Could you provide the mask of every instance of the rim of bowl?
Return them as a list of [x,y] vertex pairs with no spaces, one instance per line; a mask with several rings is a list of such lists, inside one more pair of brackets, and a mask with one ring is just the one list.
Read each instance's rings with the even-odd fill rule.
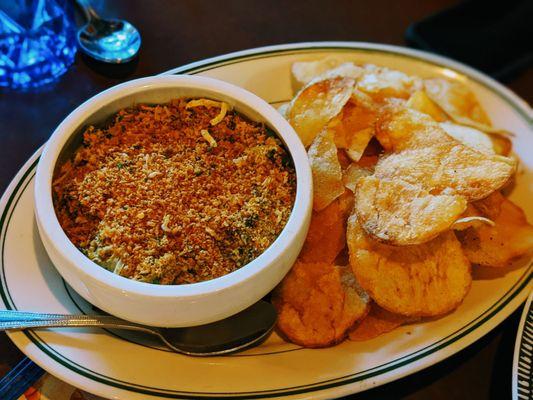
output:
[[[293,128],[271,105],[251,92],[232,84],[212,78],[186,75],[169,75],[142,78],[126,82],[108,89],[94,96],[80,105],[63,120],[46,143],[38,164],[35,181],[34,200],[36,218],[40,227],[39,232],[47,236],[50,246],[70,261],[70,267],[75,268],[78,272],[107,286],[131,293],[159,297],[196,297],[220,291],[243,284],[282,256],[293,243],[298,232],[305,228],[306,216],[311,213],[312,201],[312,176],[305,149]],[[196,283],[175,285],[160,285],[137,281],[118,275],[98,265],[83,254],[70,240],[60,225],[55,212],[52,199],[52,179],[57,159],[67,141],[80,127],[80,123],[113,101],[128,96],[150,90],[164,89],[171,87],[210,91],[206,96],[224,95],[245,104],[259,114],[284,142],[293,160],[296,174],[296,193],[290,216],[285,226],[274,242],[261,254],[249,263],[237,270],[217,278]]]

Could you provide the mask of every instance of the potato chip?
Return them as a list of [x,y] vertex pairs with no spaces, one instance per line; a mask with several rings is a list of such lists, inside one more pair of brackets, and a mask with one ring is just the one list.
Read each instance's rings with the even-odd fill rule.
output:
[[287,114],[288,120],[298,134],[303,143],[306,147],[310,145],[318,133],[322,131],[329,121],[339,114],[351,96],[355,81],[351,78],[336,77],[312,83],[301,90],[291,102]]
[[[291,65],[291,82],[293,90],[293,93],[297,93],[302,88],[326,72],[340,66],[342,62],[338,57],[333,56],[329,56],[319,60],[296,62]],[[342,65],[350,65],[346,68],[355,67],[352,63],[345,63]],[[341,77],[346,75],[337,75]]]
[[340,209],[343,215],[343,225],[345,229],[345,227],[346,219],[352,214],[354,203],[354,196],[352,192],[348,190],[347,190],[336,200],[337,202],[338,200]]
[[355,205],[354,209],[357,214],[359,222],[366,232],[371,235],[374,239],[396,245],[404,245],[424,243],[434,238],[453,224],[466,209],[467,202],[462,196],[448,195],[433,195],[419,186],[410,184],[400,180],[380,179],[374,176],[359,178],[355,192]]
[[337,77],[345,77],[350,78],[357,79],[361,76],[364,71],[362,67],[356,65],[350,62],[345,62],[331,69],[329,69],[314,78],[315,81],[334,78]]
[[444,110],[449,117],[456,123],[474,128],[495,135],[507,136],[511,134],[504,130],[492,127],[490,120],[473,93],[463,83],[449,81],[441,78],[424,79],[424,87],[429,97]]
[[367,176],[372,175],[373,171],[371,169],[362,167],[356,163],[352,163],[344,171],[343,169],[342,179],[344,186],[349,189],[353,193],[355,193],[356,184],[360,178]]
[[307,263],[297,262],[289,273],[274,291],[272,301],[278,312],[278,321],[277,326],[281,333],[290,341],[306,347],[326,347],[341,342],[346,336],[347,332],[354,323],[368,312],[369,302],[368,296],[359,286],[356,282],[350,267],[340,267],[325,263]]
[[473,203],[468,206],[467,212],[471,215],[481,215],[493,220],[499,217],[501,213],[502,205],[505,201],[505,197],[498,191],[491,193],[491,194],[485,198],[479,201]]
[[493,143],[489,135],[483,132],[473,128],[449,122],[441,122],[439,125],[445,132],[465,145],[486,154],[496,154],[493,147]]
[[377,141],[375,137],[370,140],[363,154],[359,160],[353,163],[360,167],[365,168],[369,170],[374,171],[375,165],[377,164],[379,157],[383,152],[383,148],[380,144],[378,140]]
[[[398,152],[412,146],[409,142],[428,126],[434,122],[431,117],[418,111],[399,106],[394,106],[384,107],[377,122],[375,136],[377,140],[386,152]],[[424,144],[431,145],[431,140]]]
[[500,193],[496,192],[488,198],[472,203],[473,211],[493,220],[494,226],[485,225],[470,228],[456,233],[463,247],[465,254],[472,263],[492,267],[506,267],[515,259],[533,251],[533,226],[529,224],[523,210],[509,200],[503,197]]
[[337,155],[337,150],[334,143],[332,133],[328,131],[324,131],[315,138],[308,152],[308,156],[311,167],[313,178],[313,206],[314,210],[318,211],[323,209],[344,192],[344,186],[342,182],[342,170]]
[[374,135],[374,126],[377,116],[377,107],[372,100],[368,96],[361,92],[354,90],[351,98],[344,107],[341,113],[329,123],[328,129],[332,130],[334,134],[335,143],[337,147],[345,149],[348,156],[354,161],[358,161],[361,157],[368,144]]
[[304,263],[321,262],[331,264],[345,246],[345,212],[346,204],[344,199],[341,209],[341,196],[321,211],[317,212],[313,212],[309,229],[302,249],[298,258]]
[[367,156],[363,155],[355,164],[360,167],[363,168],[373,171],[374,171],[376,165],[380,158],[376,155]]
[[491,122],[487,115],[472,92],[466,86],[461,83],[440,78],[424,79],[424,87],[429,97],[436,103],[453,119],[456,117],[462,117],[481,124],[490,126]]
[[442,109],[428,97],[425,91],[421,90],[413,93],[406,104],[407,107],[414,109],[430,116],[436,121],[439,122],[447,121],[449,119]]
[[430,117],[412,109],[403,108],[385,111],[377,125],[377,137],[386,149],[390,149],[393,153],[381,157],[375,168],[374,176],[360,179],[358,183],[361,187],[356,191],[356,200],[355,209],[366,232],[379,240],[397,245],[420,244],[434,237],[451,225],[465,209],[467,202],[483,198],[506,184],[515,171],[515,160],[497,155],[485,154],[466,146],[450,136]]
[[348,220],[347,237],[351,265],[357,280],[363,288],[378,305],[393,313],[414,317],[442,315],[456,308],[462,301],[469,289],[471,282],[470,263],[463,253],[460,244],[452,231],[445,232],[429,242],[420,245],[399,247],[382,244],[367,236],[359,223],[356,215],[352,215]]
[[491,133],[490,137],[495,153],[500,155],[507,156],[511,153],[512,148],[512,144],[511,140],[507,137],[506,137],[499,135],[492,135]]
[[369,340],[391,331],[405,324],[418,320],[418,318],[409,317],[402,315],[392,313],[382,308],[372,301],[369,313],[362,319],[356,322],[354,326],[350,331],[348,335],[348,338],[353,341],[362,341]]
[[434,194],[446,193],[464,196],[469,201],[474,201],[485,197],[504,186],[515,171],[516,163],[514,159],[496,155],[484,154],[464,145],[449,135],[435,122],[430,117],[410,109],[400,109],[384,114],[377,127],[377,136],[384,147],[392,150],[393,154],[381,158],[376,166],[375,175],[380,178],[400,179],[412,184],[418,185]]
[[346,153],[344,149],[337,149],[337,156],[342,169],[348,168],[350,164],[351,166],[352,161],[351,160]]
[[408,99],[414,91],[422,90],[422,80],[417,77],[408,76],[402,72],[383,67],[368,64],[363,67],[364,71],[362,75],[357,82],[356,88],[372,97],[377,102],[382,103],[388,98],[399,98]]

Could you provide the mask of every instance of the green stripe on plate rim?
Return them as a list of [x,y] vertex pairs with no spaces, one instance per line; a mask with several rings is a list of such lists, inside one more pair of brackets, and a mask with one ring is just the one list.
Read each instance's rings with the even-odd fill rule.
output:
[[[265,398],[306,393],[345,385],[383,374],[402,367],[445,348],[468,334],[492,318],[527,286],[531,279],[531,272],[533,265],[531,263],[518,281],[496,302],[482,314],[461,328],[444,338],[422,349],[386,363],[358,373],[311,384],[285,388],[255,392],[235,392],[229,393],[176,391],[150,387],[114,379],[83,367],[59,353],[39,337],[36,333],[29,331],[24,331],[25,336],[38,347],[41,351],[64,367],[84,377],[100,383],[121,389],[139,393],[167,398],[193,398],[197,397],[246,399],[259,398]],[[216,61],[195,64],[178,68],[173,72],[196,74],[213,68],[231,64],[239,61],[272,57],[281,54],[287,54],[307,52],[319,52],[327,50],[333,50],[351,52],[355,50],[360,51],[378,53],[385,53],[397,56],[416,59],[426,63],[447,68],[451,67],[411,55],[403,54],[388,50],[379,50],[353,47],[353,48],[330,46],[266,51],[260,54],[240,55]],[[38,158],[28,168],[16,185],[7,202],[0,220],[0,232],[2,232],[1,279],[0,296],[8,309],[16,309],[8,289],[5,276],[4,261],[5,233],[8,227],[11,216],[23,192],[33,177],[28,178],[38,162]],[[530,124],[529,117],[512,99],[483,82],[467,74],[468,78],[474,80],[490,90],[505,101]],[[20,190],[26,179],[26,185]]]

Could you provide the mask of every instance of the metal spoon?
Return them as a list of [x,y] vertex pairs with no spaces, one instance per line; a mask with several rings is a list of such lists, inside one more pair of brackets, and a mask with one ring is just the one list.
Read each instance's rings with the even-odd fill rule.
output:
[[90,57],[102,62],[117,64],[127,62],[136,56],[139,50],[141,43],[141,37],[137,29],[127,21],[114,19],[110,20],[102,19],[91,6],[87,0],[76,0],[82,10],[87,20],[87,24],[78,31],[77,38],[80,49]]
[[160,328],[142,325],[123,320],[109,315],[78,315],[48,314],[7,310],[0,310],[0,330],[14,330],[44,328],[79,327],[90,327],[133,330],[156,335],[167,347],[175,352],[191,356],[211,356],[227,354],[249,348],[262,342],[267,337],[274,327],[277,317],[274,307],[269,302],[261,301],[243,311],[223,320],[200,326],[185,328]]

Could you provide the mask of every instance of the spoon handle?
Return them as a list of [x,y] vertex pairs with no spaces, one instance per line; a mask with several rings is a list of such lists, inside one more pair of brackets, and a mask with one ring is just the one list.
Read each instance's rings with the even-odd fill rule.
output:
[[87,21],[95,20],[100,19],[99,15],[97,13],[94,9],[90,4],[88,0],[76,0],[77,5],[80,7]]
[[[60,319],[66,316],[64,314],[42,313],[11,310],[0,310],[0,322],[4,321],[23,320],[21,319],[33,320]],[[77,317],[83,318],[88,316],[84,315],[77,315]]]
[[26,312],[10,310],[0,310],[0,330],[17,330],[29,328],[78,327],[104,327],[152,332],[149,328],[111,316],[99,315],[74,315],[52,314],[46,314]]

